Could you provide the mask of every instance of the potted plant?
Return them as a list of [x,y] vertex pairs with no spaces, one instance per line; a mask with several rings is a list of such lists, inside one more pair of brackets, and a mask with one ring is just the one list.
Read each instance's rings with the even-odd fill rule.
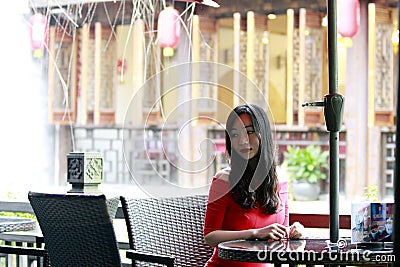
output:
[[319,146],[309,145],[305,148],[288,146],[287,152],[283,153],[285,157],[284,161],[291,184],[293,192],[293,196],[295,200],[303,200],[305,201],[318,200],[320,192],[320,180],[326,179],[326,174],[323,170],[328,168],[328,151],[322,151]]

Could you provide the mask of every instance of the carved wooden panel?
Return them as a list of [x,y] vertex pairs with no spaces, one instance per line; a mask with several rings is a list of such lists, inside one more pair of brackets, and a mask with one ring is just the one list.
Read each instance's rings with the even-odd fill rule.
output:
[[74,123],[76,119],[76,95],[75,70],[76,64],[72,38],[59,28],[55,27],[51,27],[50,31],[49,46],[49,51],[48,55],[49,59],[49,76],[48,80],[49,92],[49,118],[51,123],[66,124]]
[[[322,56],[323,51],[322,50],[322,29],[307,27],[306,31],[307,33],[305,39],[305,62],[301,62],[300,58],[300,42],[299,29],[294,29],[293,40],[293,91],[294,89],[293,98],[293,110],[296,115],[299,109],[300,72],[300,64],[305,64],[305,90],[304,94],[305,98],[304,101],[307,102],[322,101],[322,75],[323,71],[322,64],[323,61]],[[310,116],[306,115],[306,123],[314,124],[318,124],[321,110],[317,108],[308,107],[306,111]],[[315,113],[317,114],[310,114]]]
[[116,54],[116,47],[114,38],[112,40],[102,39],[102,55],[101,78],[101,99],[100,105],[102,110],[114,110],[114,96],[115,86],[116,76],[115,78],[116,70],[116,61],[117,63]]
[[[262,94],[266,95],[267,71],[267,45],[262,41],[264,37],[264,31],[256,29],[255,31],[254,54],[254,79],[253,81]],[[241,30],[240,37],[240,72],[244,75],[246,75],[247,69],[247,60],[246,56],[247,48],[247,32]],[[247,79],[240,79],[239,95],[244,98],[246,97]],[[252,102],[260,105],[261,106],[265,106],[265,99],[260,99],[260,97],[255,97],[251,100],[248,100]],[[255,92],[254,96],[258,96],[260,92]],[[255,88],[250,86],[251,90],[255,90]]]
[[376,36],[375,75],[375,111],[389,111],[393,110],[393,46],[391,41],[392,31],[392,25],[388,24],[376,23]]
[[394,108],[393,75],[393,45],[391,40],[392,34],[392,25],[387,23],[377,23],[375,34],[376,40],[375,69],[375,85],[374,83],[375,91],[374,99],[375,119],[375,125],[394,125],[394,117],[393,112]]
[[300,78],[300,49],[299,51],[300,43],[300,37],[299,30],[297,27],[293,32],[293,111],[294,113],[298,113],[299,98]]
[[305,101],[309,102],[314,101],[321,101],[322,99],[322,42],[322,30],[317,28],[307,28],[308,34],[306,37],[306,60],[305,65],[306,69],[305,74],[306,84]]
[[[155,37],[154,33],[150,33],[145,35],[145,47],[147,47],[147,51],[145,55],[147,59],[145,62],[145,79],[146,81],[161,71],[162,65],[160,64],[161,60],[161,52],[159,46],[155,44]],[[159,111],[160,91],[161,91],[160,86],[160,80],[153,82],[154,86],[146,86],[146,90],[143,91],[143,108],[147,116],[147,111],[153,112],[154,111]]]
[[[115,107],[115,97],[114,95],[117,77],[116,76],[116,44],[111,32],[108,27],[103,27],[102,31],[100,52],[101,54],[100,77],[96,77],[95,72],[96,67],[95,56],[96,51],[94,30],[90,31],[87,48],[87,62],[84,63],[87,67],[86,79],[87,83],[87,102],[86,100],[87,107],[88,119],[87,123],[91,124],[94,122],[95,102],[95,89],[96,79],[100,79],[100,89],[99,93],[100,101],[100,106],[99,110],[100,118],[100,124],[110,124],[114,123]],[[79,49],[78,47],[79,58],[82,57],[82,34],[79,37]],[[78,77],[81,82],[82,79],[82,75],[85,75],[78,69]]]
[[72,55],[72,47],[70,42],[64,42],[56,42],[55,66],[56,70],[54,73],[54,87],[53,110],[67,110],[67,106],[71,107],[72,103],[73,97],[72,95],[73,91],[71,87],[70,71],[69,71],[71,55]]
[[[267,95],[267,87],[268,81],[267,83],[268,71],[267,60],[268,46],[263,40],[265,37],[265,32],[261,30],[256,29],[255,32],[254,56],[254,68],[255,78],[254,82],[265,98]],[[265,106],[266,98],[262,99],[257,96],[253,101],[253,102],[263,107]]]
[[92,38],[89,39],[88,50],[88,55],[89,53],[88,60],[88,69],[87,78],[88,82],[87,93],[87,109],[89,113],[90,113],[94,112],[95,98],[94,92],[95,90],[95,60],[95,56],[94,58],[95,52],[95,40]]
[[[247,70],[247,62],[246,58],[247,48],[247,32],[242,30],[240,32],[240,65],[239,69],[242,74],[246,76]],[[246,97],[246,93],[247,83],[246,79],[240,79],[239,86],[239,96],[244,98]]]

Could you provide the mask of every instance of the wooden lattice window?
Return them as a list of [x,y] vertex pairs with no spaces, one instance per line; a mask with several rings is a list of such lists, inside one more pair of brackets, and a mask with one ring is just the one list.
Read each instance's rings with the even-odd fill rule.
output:
[[73,38],[57,27],[50,27],[50,34],[49,51],[48,55],[49,59],[48,81],[49,93],[49,119],[51,123],[62,124],[69,124],[76,121],[76,58],[75,42]]

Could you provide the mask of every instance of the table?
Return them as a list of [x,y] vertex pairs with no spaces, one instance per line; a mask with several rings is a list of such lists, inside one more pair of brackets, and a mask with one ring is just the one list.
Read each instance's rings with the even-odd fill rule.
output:
[[18,217],[4,217],[0,216],[0,233],[10,231],[20,231],[20,230],[24,231],[28,230],[32,230],[36,228],[36,222],[34,219]]
[[[34,247],[41,248],[43,243],[43,238],[41,232],[34,219],[17,217],[0,217],[0,240],[4,241],[4,244],[12,246],[21,247],[25,247],[24,243],[28,247]],[[29,267],[31,263],[36,260],[41,260],[38,258],[33,256],[31,257],[27,256]],[[6,266],[10,266],[13,265],[12,258],[6,257]],[[17,256],[16,259],[16,266],[20,266],[21,256]]]
[[220,258],[233,261],[286,264],[297,264],[352,265],[373,265],[394,263],[395,259],[393,252],[393,243],[387,243],[382,247],[365,247],[368,245],[350,243],[350,239],[340,239],[337,243],[333,244],[327,239],[285,240],[279,241],[241,240],[223,242],[218,245],[218,254]]

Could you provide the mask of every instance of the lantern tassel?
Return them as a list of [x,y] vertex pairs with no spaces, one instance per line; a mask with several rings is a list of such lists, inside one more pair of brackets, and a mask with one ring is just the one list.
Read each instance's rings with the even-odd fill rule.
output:
[[41,49],[35,49],[33,53],[33,57],[36,58],[42,58],[43,56],[43,50]]
[[174,49],[171,47],[167,47],[163,48],[163,56],[166,57],[172,57],[174,54]]

